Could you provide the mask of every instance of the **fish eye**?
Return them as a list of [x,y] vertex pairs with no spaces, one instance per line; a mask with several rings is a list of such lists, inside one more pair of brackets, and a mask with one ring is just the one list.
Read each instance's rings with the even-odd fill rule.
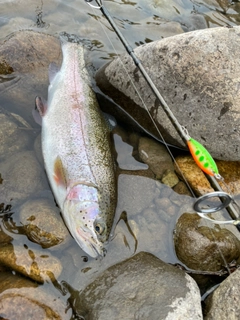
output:
[[99,223],[96,223],[95,226],[95,230],[100,236],[104,231],[105,229],[103,225]]

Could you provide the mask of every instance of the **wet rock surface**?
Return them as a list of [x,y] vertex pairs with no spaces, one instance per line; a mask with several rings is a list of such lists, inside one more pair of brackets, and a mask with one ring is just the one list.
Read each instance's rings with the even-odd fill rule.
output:
[[8,159],[14,152],[21,151],[25,149],[30,145],[31,137],[28,131],[30,128],[25,124],[23,118],[21,122],[16,119],[13,114],[7,112],[7,111],[0,107],[0,142],[1,140],[0,149],[0,159]]
[[[204,174],[196,164],[192,157],[190,155],[180,156],[176,157],[175,170],[180,177],[184,176],[187,181],[196,194],[200,196],[213,191],[213,189],[210,184],[208,180]],[[226,161],[216,160],[217,168],[218,166],[219,173],[224,179],[224,181],[218,180],[219,184],[224,191],[233,195],[240,195],[240,162],[236,161]]]
[[[214,158],[224,160],[240,160],[239,126],[240,122],[239,113],[239,91],[234,89],[239,81],[239,74],[240,64],[237,56],[240,46],[239,36],[240,32],[240,27],[232,28],[218,28],[199,30],[178,35],[138,47],[135,52],[139,59],[144,62],[144,66],[182,126],[186,126],[190,134],[194,133],[194,138],[204,145]],[[131,86],[122,64],[123,63],[134,81],[137,89],[163,134],[167,142],[182,145],[182,141],[153,94],[141,76],[139,71],[129,56],[125,54],[99,70],[96,75],[96,81],[101,90],[109,96],[140,121],[148,116],[135,89]]]
[[33,249],[28,249],[26,245],[25,247],[20,246],[6,245],[0,247],[0,263],[10,268],[15,271],[20,273],[38,282],[42,283],[50,278],[53,281],[58,278],[61,273],[62,269],[61,263],[57,258],[52,256],[49,252],[44,253],[39,250]]
[[[230,263],[234,260],[238,260],[240,253],[240,242],[233,233],[226,229],[217,228],[213,229],[213,228],[201,225],[201,219],[197,214],[185,213],[178,219],[174,235],[175,250],[179,260],[192,269],[197,270],[217,271],[224,268],[226,263]],[[223,259],[224,256],[225,262]]]
[[166,264],[154,256],[148,253],[140,252],[139,254],[108,269],[82,292],[79,299],[82,309],[86,311],[84,315],[88,319],[129,319],[188,319],[202,319],[199,297],[199,292],[194,280],[183,272]]
[[66,320],[70,318],[70,312],[66,312],[66,306],[63,300],[58,296],[54,295],[54,293],[40,287],[34,282],[16,275],[14,275],[8,272],[2,272],[0,275],[0,301],[1,305],[0,316],[3,319],[28,319],[51,320]]
[[240,303],[239,299],[240,295],[240,288],[239,284],[240,278],[240,270],[238,269],[220,284],[218,288],[205,300],[206,307],[204,320],[236,320],[240,318]]
[[2,227],[0,227],[0,244],[4,244],[9,243],[14,239],[3,231]]
[[20,209],[20,224],[23,225],[26,234],[30,240],[39,244],[44,248],[60,249],[68,244],[71,238],[68,231],[61,218],[59,210],[54,203],[54,202],[49,199],[43,199],[30,200],[23,204]]
[[[3,83],[0,83],[0,91],[2,96],[7,100],[9,99],[14,102],[12,106],[21,113],[23,108],[28,110],[29,115],[34,107],[34,103],[36,95],[43,95],[46,99],[48,82],[48,66],[53,61],[59,65],[60,65],[62,57],[61,52],[59,39],[50,35],[26,30],[13,33],[0,42],[1,46],[0,53],[0,64],[3,60],[15,71],[7,77]],[[35,124],[31,116],[31,124]]]
[[183,179],[183,175],[188,182],[191,188],[193,189],[197,196],[200,196],[209,192],[213,192],[214,191],[209,182],[202,171],[197,165],[191,156],[178,156],[176,159],[175,169],[179,177]]
[[145,163],[146,163],[156,176],[157,179],[161,179],[163,175],[166,170],[173,170],[173,167],[172,160],[169,154],[166,149],[166,147],[156,142],[152,139],[146,138],[140,138],[138,146],[138,150],[140,157],[141,160]]
[[35,194],[46,189],[49,189],[47,180],[46,175],[43,169],[38,162],[33,151],[22,151],[14,154],[5,161],[1,163],[1,173],[3,181],[0,185],[0,201],[7,204],[11,203],[15,203],[19,200],[22,200],[26,198],[31,194]]

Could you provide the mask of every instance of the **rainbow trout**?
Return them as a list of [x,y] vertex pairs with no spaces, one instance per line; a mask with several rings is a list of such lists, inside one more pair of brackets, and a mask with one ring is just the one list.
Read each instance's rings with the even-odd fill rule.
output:
[[77,43],[62,42],[63,62],[60,70],[52,63],[49,68],[50,84],[48,90],[48,101],[46,102],[37,96],[34,114],[35,120],[39,123],[41,117],[42,129],[42,148],[45,167],[50,184],[56,200],[59,206],[68,229],[81,248],[92,257],[104,254],[104,244],[108,239],[113,221],[116,203],[116,184],[114,170],[114,162],[110,146],[110,131],[105,120],[102,115],[97,103],[95,95],[90,86],[89,76],[85,67],[83,47]]

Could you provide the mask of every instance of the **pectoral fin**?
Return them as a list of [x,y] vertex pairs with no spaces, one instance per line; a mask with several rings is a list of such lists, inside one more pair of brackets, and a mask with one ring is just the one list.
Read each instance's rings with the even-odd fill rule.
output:
[[55,181],[58,186],[64,186],[67,190],[67,178],[66,171],[64,169],[61,158],[58,156],[55,161],[54,164],[54,174],[53,176]]
[[40,97],[36,97],[35,102],[35,107],[32,112],[33,117],[36,122],[37,123],[41,125],[42,125],[42,118],[45,114],[47,109],[47,103],[44,99]]

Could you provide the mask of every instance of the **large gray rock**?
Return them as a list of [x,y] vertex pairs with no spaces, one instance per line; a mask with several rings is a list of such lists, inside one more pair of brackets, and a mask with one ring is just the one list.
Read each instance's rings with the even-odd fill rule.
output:
[[[214,158],[225,160],[240,160],[240,143],[239,132],[240,120],[240,93],[239,89],[240,75],[240,62],[238,58],[240,47],[240,27],[228,28],[221,27],[195,31],[170,37],[138,47],[135,52],[167,102],[174,114],[179,120],[180,124],[186,127],[191,135],[208,149]],[[148,116],[137,93],[139,92],[167,142],[179,145],[184,145],[162,108],[129,56],[125,54],[99,70],[96,75],[97,84],[103,92],[112,98],[140,122],[144,126],[145,120]],[[126,73],[127,70],[136,87],[134,87]],[[153,125],[146,129],[152,130]]]
[[79,298],[80,304],[80,310],[85,310],[84,315],[87,319],[95,320],[110,319],[118,320],[127,319],[129,320],[134,319],[143,320],[147,319],[156,320],[162,319],[170,320],[174,319],[183,320],[187,319],[192,320],[202,319],[199,290],[194,280],[182,271],[163,262],[149,253],[141,252],[131,258],[109,268],[92,283],[83,290]]
[[222,282],[218,288],[214,291],[212,295],[207,298],[206,303],[206,315],[205,320],[236,320],[240,319],[240,270],[237,270]]

